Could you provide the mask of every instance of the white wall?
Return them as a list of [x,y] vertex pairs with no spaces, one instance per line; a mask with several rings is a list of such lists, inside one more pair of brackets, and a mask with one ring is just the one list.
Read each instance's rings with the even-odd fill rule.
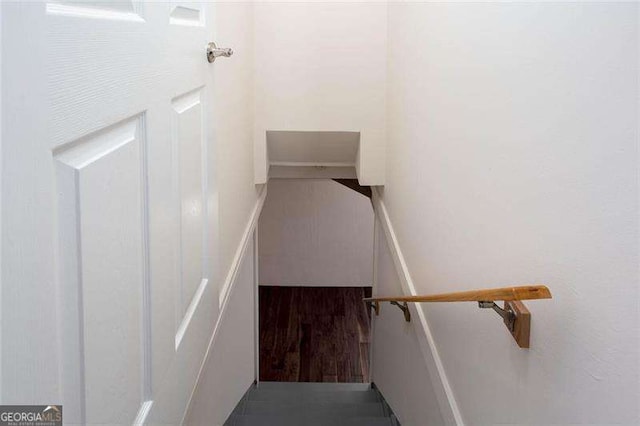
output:
[[216,282],[219,292],[216,299],[209,302],[217,306],[222,301],[213,336],[200,336],[210,347],[199,374],[198,383],[191,398],[185,424],[202,425],[221,425],[255,378],[254,362],[255,356],[254,321],[254,258],[252,234],[250,230],[259,202],[259,188],[253,182],[253,4],[249,2],[216,2],[216,41],[220,46],[234,48],[234,56],[215,62],[215,109],[213,119],[216,123],[215,134],[218,155],[217,174],[219,205],[219,246],[213,248],[218,257],[220,275]]
[[298,179],[270,179],[268,186],[268,194],[260,220],[259,256],[260,260],[260,285],[345,286],[372,286],[373,260],[373,209],[368,198],[332,180]]
[[266,182],[265,130],[338,131],[361,131],[361,142],[359,176],[362,185],[383,184],[384,174],[386,47],[386,4],[373,2],[350,3],[330,2],[267,2],[256,4],[255,15],[255,75],[256,101],[255,140],[256,146],[257,182]]
[[216,7],[216,40],[219,46],[234,48],[233,57],[220,59],[215,66],[215,134],[218,150],[219,214],[221,280],[226,275],[231,265],[237,246],[258,196],[259,188],[254,185],[253,176],[254,72],[254,42],[253,37],[254,7],[251,2],[217,2]]
[[[389,4],[388,123],[387,179],[383,197],[418,293],[430,293],[528,283],[547,283],[555,299],[527,302],[533,316],[530,350],[519,349],[496,315],[469,304],[425,305],[427,319],[466,424],[530,423],[539,424],[639,424],[639,378],[638,185],[638,4],[554,3],[410,4]],[[374,369],[385,368],[374,360]]]
[[[415,305],[410,305],[412,321],[406,322],[402,313],[397,307],[385,303],[380,305],[379,317],[372,314],[373,322],[371,352],[372,380],[382,393],[402,425],[445,425],[445,417],[441,414],[435,387],[431,384],[435,382],[429,371],[428,365],[431,360],[425,360],[420,344],[424,334],[415,310]],[[396,295],[403,294],[401,282],[394,264],[390,248],[381,227],[376,225],[376,242],[377,246],[375,295]]]
[[184,422],[188,425],[201,425],[222,426],[225,421],[255,379],[255,359],[256,350],[254,337],[256,284],[254,274],[254,242],[252,237],[243,256],[237,276],[231,290],[215,336],[208,354],[207,363],[200,375],[197,387],[192,399],[188,417]]

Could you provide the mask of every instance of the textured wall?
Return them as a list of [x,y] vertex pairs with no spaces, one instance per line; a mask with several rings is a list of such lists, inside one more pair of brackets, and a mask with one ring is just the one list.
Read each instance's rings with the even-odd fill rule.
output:
[[533,315],[530,350],[519,349],[496,315],[469,304],[425,305],[430,326],[466,424],[528,423],[541,424],[638,424],[639,381],[638,178],[638,5],[633,3],[536,3],[418,4],[389,4],[388,117],[387,181],[383,197],[418,292],[427,293],[540,282],[549,284],[555,299],[527,303]]

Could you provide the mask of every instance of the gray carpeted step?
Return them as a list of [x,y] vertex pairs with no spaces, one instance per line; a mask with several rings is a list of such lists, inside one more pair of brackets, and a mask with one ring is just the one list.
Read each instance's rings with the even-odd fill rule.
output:
[[330,418],[315,417],[311,415],[292,416],[290,415],[266,416],[262,415],[234,415],[227,424],[234,426],[330,426],[393,426],[391,419],[387,417]]
[[260,414],[269,415],[283,414],[292,415],[297,415],[308,414],[319,417],[343,417],[348,418],[361,416],[364,417],[380,417],[385,415],[382,404],[378,402],[371,402],[354,404],[350,403],[294,402],[254,401],[246,401],[243,411],[234,414],[256,415]]
[[225,423],[225,426],[399,426],[392,412],[375,386],[358,383],[306,383],[262,382],[256,386],[252,386],[247,392]]

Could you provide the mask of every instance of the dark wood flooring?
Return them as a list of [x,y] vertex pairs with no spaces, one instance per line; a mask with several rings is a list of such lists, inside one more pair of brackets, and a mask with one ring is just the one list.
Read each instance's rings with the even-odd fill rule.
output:
[[372,289],[357,287],[340,288],[334,287],[293,287],[259,286],[260,354],[260,381],[318,382],[369,382],[369,330],[370,318],[362,299],[370,295]]

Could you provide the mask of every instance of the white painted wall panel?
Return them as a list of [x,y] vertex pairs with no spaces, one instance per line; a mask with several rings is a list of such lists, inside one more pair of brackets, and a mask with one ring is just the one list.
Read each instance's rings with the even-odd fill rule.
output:
[[384,199],[418,293],[430,293],[538,282],[548,283],[555,299],[526,303],[532,313],[531,350],[520,350],[494,313],[481,311],[471,304],[428,305],[424,310],[466,424],[588,424],[639,424],[640,371],[638,247],[638,4],[607,3],[421,4],[389,4],[388,169]]
[[213,69],[215,76],[215,104],[213,110],[216,125],[214,129],[217,151],[216,174],[219,184],[217,195],[219,200],[219,246],[211,249],[219,251],[220,273],[220,281],[226,276],[232,263],[238,243],[241,238],[261,188],[253,183],[253,143],[254,95],[253,78],[254,72],[253,11],[254,5],[250,2],[218,2],[216,6],[215,30],[218,46],[234,48],[234,55],[230,58],[223,58],[216,62]]
[[355,166],[356,159],[359,143],[359,134],[355,132],[311,132],[289,131],[267,131],[267,148],[270,166],[287,165],[349,166]]
[[[410,306],[413,321],[406,323],[403,314],[398,308],[384,302],[380,307],[380,315],[376,317],[373,311],[372,344],[371,352],[372,380],[378,387],[400,421],[402,425],[441,425],[446,424],[441,414],[431,378],[419,342],[424,334],[413,305]],[[378,226],[376,232],[377,249],[375,294],[381,296],[402,294],[402,287],[396,271],[383,230]]]
[[255,298],[256,284],[254,274],[255,259],[253,236],[251,239],[242,258],[236,279],[232,285],[224,311],[220,319],[219,328],[208,356],[206,367],[201,373],[185,424],[190,425],[204,425],[221,426],[252,383],[256,379],[254,370],[256,351],[254,336],[255,312]]
[[266,183],[266,131],[360,131],[359,178],[363,185],[379,185],[384,183],[385,111],[386,47],[386,4],[381,2],[258,2],[255,7],[255,59],[256,63],[255,92],[256,183]]
[[368,198],[332,180],[298,179],[270,179],[267,199],[260,220],[260,285],[340,286],[368,286],[372,285],[373,261],[373,210]]

